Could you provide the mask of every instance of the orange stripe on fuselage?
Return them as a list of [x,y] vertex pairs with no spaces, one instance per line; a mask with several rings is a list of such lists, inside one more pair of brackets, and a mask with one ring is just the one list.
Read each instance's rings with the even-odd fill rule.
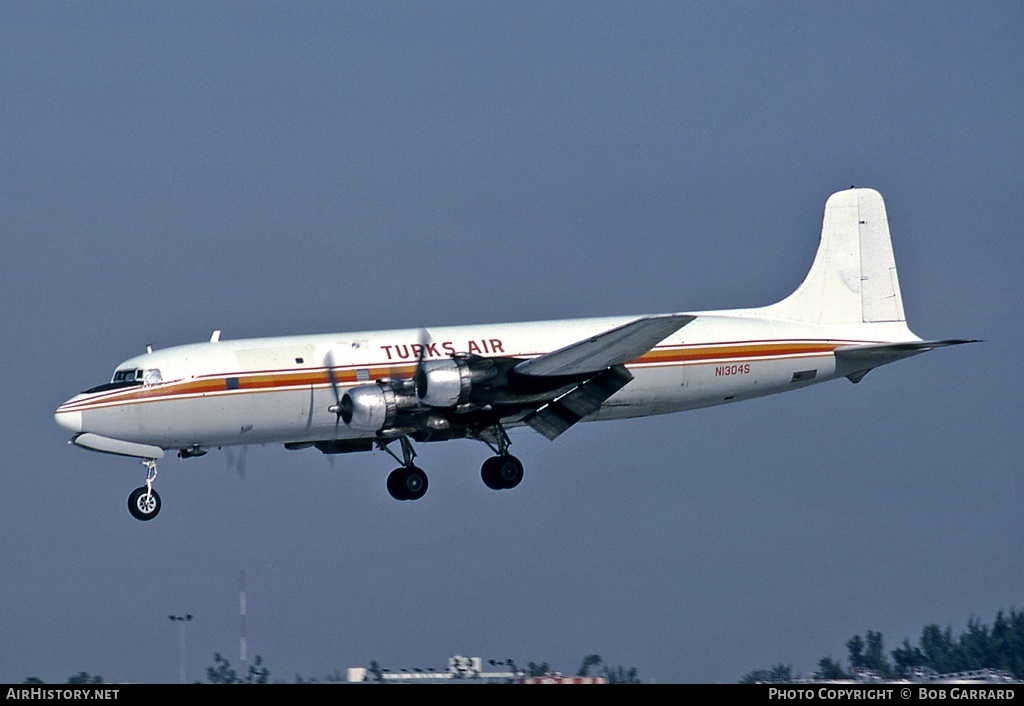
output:
[[[163,383],[145,387],[107,392],[62,406],[61,411],[87,410],[130,404],[205,396],[304,388],[328,387],[332,384],[327,369],[306,369],[297,371],[276,370],[252,372],[241,372]],[[695,344],[690,345],[658,347],[629,363],[630,367],[662,366],[675,364],[692,365],[722,360],[784,358],[831,354],[837,346],[853,343],[848,341],[840,342],[749,341],[737,343],[709,345]],[[333,370],[334,380],[340,386],[348,387],[385,378],[406,379],[414,376],[416,365],[364,364]],[[358,380],[356,371],[367,371],[369,379]]]
[[839,344],[814,342],[799,343],[791,342],[752,342],[745,343],[709,346],[699,345],[678,347],[670,349],[654,349],[630,364],[658,363],[669,362],[698,363],[716,360],[744,358],[787,357],[818,354],[831,354]]

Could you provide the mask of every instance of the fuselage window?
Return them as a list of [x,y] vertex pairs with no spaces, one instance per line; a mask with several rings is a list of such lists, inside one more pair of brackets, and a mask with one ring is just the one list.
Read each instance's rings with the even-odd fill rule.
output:
[[144,374],[144,379],[143,377],[144,384],[150,385],[151,384],[156,384],[162,382],[162,377],[159,369],[147,369]]

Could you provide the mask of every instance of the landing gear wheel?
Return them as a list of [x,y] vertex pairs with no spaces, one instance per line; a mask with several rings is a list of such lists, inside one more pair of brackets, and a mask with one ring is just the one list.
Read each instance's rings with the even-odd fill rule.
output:
[[387,488],[390,495],[397,500],[417,500],[423,497],[428,488],[428,480],[426,475],[420,468],[412,466],[395,469],[387,478]]
[[160,510],[161,506],[161,502],[160,497],[155,490],[149,490],[145,485],[136,489],[129,495],[128,502],[128,507],[132,516],[141,521],[147,521],[156,517]]
[[519,485],[523,477],[523,465],[516,457],[506,454],[487,458],[481,469],[481,476],[484,483],[493,490],[510,489]]
[[501,462],[498,466],[498,472],[505,489],[510,489],[514,488],[520,484],[523,478],[524,470],[523,465],[519,459],[511,455],[500,456]]
[[497,456],[487,458],[483,464],[481,470],[481,476],[484,483],[487,487],[493,490],[500,490],[504,488],[498,472],[497,463],[501,458]]

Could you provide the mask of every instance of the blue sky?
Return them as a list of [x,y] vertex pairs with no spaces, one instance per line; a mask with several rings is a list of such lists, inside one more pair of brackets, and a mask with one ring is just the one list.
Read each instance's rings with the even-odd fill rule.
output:
[[[59,680],[82,670],[120,681],[177,681],[179,634],[166,615],[189,613],[189,678],[200,679],[217,651],[237,664],[239,570],[247,571],[249,655],[262,654],[274,678],[317,677],[351,666],[442,667],[451,654],[542,662],[570,672],[591,652],[657,682],[727,682],[779,661],[806,673],[854,634],[878,629],[891,649],[932,622],[961,629],[971,615],[989,623],[999,609],[1022,608],[1021,343],[1024,143],[1024,11],[1018,3],[377,3],[21,3],[0,5],[0,197],[4,491],[0,498],[0,681]],[[162,514],[144,525],[127,515],[124,498],[145,476],[138,463],[69,447],[51,412],[73,393],[107,380],[116,364],[145,350],[207,339],[218,328],[225,338],[755,306],[779,299],[798,285],[815,252],[825,198],[850,184],[877,188],[886,199],[908,319],[919,336],[985,338],[985,344],[937,352],[874,372],[856,387],[842,381],[794,394],[686,414],[578,427],[552,443],[525,429],[512,437],[527,477],[515,493],[492,493],[478,479],[486,448],[467,442],[423,446],[418,459],[431,476],[431,492],[418,503],[395,503],[383,488],[392,460],[379,453],[336,457],[269,447],[247,450],[244,479],[221,453],[161,464]]]

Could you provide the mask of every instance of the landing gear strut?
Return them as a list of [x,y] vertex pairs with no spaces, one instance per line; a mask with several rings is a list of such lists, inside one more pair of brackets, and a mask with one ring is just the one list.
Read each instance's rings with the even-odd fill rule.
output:
[[481,477],[486,486],[494,490],[511,489],[519,485],[522,481],[524,472],[523,465],[519,459],[509,454],[508,449],[511,443],[503,427],[498,423],[493,430],[497,443],[497,448],[484,437],[479,437],[497,454],[484,462],[481,469]]
[[388,442],[378,441],[378,447],[396,459],[402,466],[396,469],[389,474],[387,481],[387,488],[390,495],[397,500],[417,500],[423,497],[428,488],[428,480],[424,471],[413,464],[416,453],[407,437],[403,436],[399,438],[403,454],[401,459],[387,447]]
[[156,459],[144,459],[140,462],[147,468],[146,485],[135,489],[128,497],[128,507],[132,516],[141,521],[147,521],[153,519],[159,512],[161,505],[160,497],[152,487],[157,475]]
[[[484,462],[481,469],[481,477],[487,487],[496,490],[513,489],[521,483],[524,473],[522,461],[508,453],[510,439],[501,424],[496,424],[491,427],[477,430],[472,437],[484,442],[495,454]],[[390,473],[387,479],[387,488],[390,495],[397,500],[418,500],[424,496],[428,487],[428,481],[426,473],[414,464],[416,453],[409,438],[405,435],[396,438],[400,442],[402,456],[398,456],[389,446],[395,439],[377,439],[376,446],[391,456],[402,465]]]

